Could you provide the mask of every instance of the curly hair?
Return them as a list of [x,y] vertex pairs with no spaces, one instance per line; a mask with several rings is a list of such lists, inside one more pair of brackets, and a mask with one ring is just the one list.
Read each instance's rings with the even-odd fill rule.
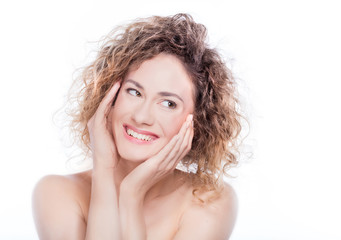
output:
[[144,61],[152,58],[161,53],[171,54],[181,60],[191,78],[195,89],[194,134],[191,150],[182,161],[183,165],[188,167],[194,164],[197,168],[196,173],[192,174],[193,184],[198,187],[208,189],[218,189],[220,176],[226,174],[226,170],[238,163],[237,139],[241,129],[241,116],[238,110],[239,103],[237,98],[236,83],[225,63],[217,51],[209,47],[207,41],[207,31],[204,25],[195,22],[189,14],[177,14],[173,16],[164,17],[156,16],[148,18],[139,19],[125,26],[118,27],[106,36],[94,62],[85,68],[81,74],[82,88],[77,94],[78,107],[71,111],[72,119],[71,128],[80,139],[85,150],[89,153],[89,133],[87,127],[87,123],[94,113],[105,95],[114,84],[124,78],[131,68],[140,66]]

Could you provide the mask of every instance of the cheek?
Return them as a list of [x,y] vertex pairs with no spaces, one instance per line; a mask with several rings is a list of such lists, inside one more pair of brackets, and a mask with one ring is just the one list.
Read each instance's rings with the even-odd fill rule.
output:
[[111,122],[112,130],[118,130],[114,128],[117,127],[120,119],[121,119],[124,114],[125,116],[125,112],[128,108],[125,106],[127,105],[124,100],[124,99],[121,98],[119,94],[115,102],[114,107],[113,105],[110,112],[111,118]]
[[118,116],[124,115],[127,110],[128,112],[130,108],[131,110],[131,104],[129,104],[129,102],[127,98],[125,98],[121,92],[118,95],[114,105],[112,108],[112,115],[115,116],[116,119],[120,117]]
[[162,124],[164,131],[165,135],[169,140],[174,136],[179,133],[180,130],[185,120],[185,117],[179,116],[174,117],[165,116],[162,120]]
[[118,109],[122,107],[119,106],[124,105],[124,100],[121,90],[118,94],[113,107],[117,109],[118,107]]

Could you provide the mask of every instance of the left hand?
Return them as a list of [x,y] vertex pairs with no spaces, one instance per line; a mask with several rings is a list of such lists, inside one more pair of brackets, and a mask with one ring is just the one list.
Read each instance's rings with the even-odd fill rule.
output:
[[190,151],[193,137],[194,133],[192,121],[193,115],[190,114],[185,121],[182,126],[178,134],[173,137],[167,145],[166,145],[154,156],[142,163],[123,179],[122,183],[120,188],[126,193],[133,194],[134,197],[139,197],[143,198],[148,190],[155,184],[159,181],[164,177],[172,172],[180,161]]

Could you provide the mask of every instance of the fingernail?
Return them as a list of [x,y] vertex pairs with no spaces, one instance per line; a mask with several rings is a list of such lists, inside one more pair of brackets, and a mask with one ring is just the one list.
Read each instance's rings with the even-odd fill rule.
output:
[[192,121],[193,119],[193,115],[191,114],[190,113],[187,119],[188,121]]

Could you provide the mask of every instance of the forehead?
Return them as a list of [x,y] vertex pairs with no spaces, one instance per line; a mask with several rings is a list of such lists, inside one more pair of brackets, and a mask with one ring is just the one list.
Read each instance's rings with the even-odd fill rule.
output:
[[155,57],[149,60],[144,61],[139,67],[131,70],[127,73],[126,79],[130,79],[135,81],[139,83],[145,90],[158,92],[161,91],[175,92],[175,93],[180,94],[185,98],[190,98],[193,102],[194,92],[194,86],[190,77],[182,62],[176,57],[172,55],[168,54],[160,54]]

